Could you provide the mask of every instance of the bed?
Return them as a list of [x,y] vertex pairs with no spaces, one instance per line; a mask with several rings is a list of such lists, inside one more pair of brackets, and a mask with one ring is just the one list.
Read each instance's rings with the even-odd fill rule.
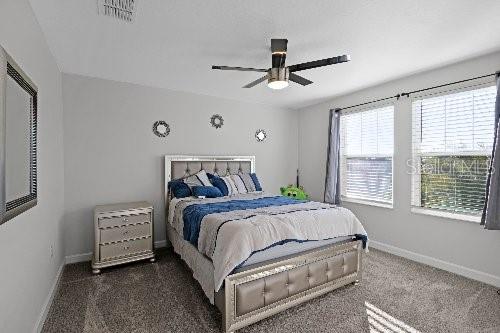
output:
[[[165,180],[166,220],[167,235],[175,251],[193,272],[193,277],[198,281],[209,301],[217,307],[222,314],[224,331],[231,332],[345,285],[359,282],[361,278],[363,249],[366,245],[367,237],[362,225],[349,210],[322,203],[299,201],[262,192],[254,192],[218,198],[173,198],[167,184],[174,179],[181,179],[194,174],[201,170],[218,175],[250,174],[255,172],[255,156],[165,156]],[[332,219],[339,223],[331,223]]]

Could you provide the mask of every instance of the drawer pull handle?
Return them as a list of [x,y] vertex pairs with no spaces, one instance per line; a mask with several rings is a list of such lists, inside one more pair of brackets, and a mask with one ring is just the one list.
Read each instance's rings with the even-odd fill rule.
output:
[[128,222],[129,221],[128,218],[123,218],[124,223],[125,222]]
[[124,231],[123,234],[124,235],[128,234],[130,232],[128,231]]
[[123,249],[125,250],[127,250],[131,247],[129,246],[124,246]]

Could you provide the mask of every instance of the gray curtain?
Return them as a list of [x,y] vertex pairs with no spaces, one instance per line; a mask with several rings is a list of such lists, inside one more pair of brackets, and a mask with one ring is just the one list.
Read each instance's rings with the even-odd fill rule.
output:
[[340,109],[331,109],[329,115],[329,131],[327,159],[325,185],[324,201],[333,204],[340,204]]
[[497,73],[497,92],[495,108],[495,117],[494,142],[491,161],[491,164],[488,175],[486,191],[486,200],[481,220],[481,224],[485,226],[485,229],[494,230],[500,230],[500,132],[500,128],[499,124],[500,118],[500,79]]

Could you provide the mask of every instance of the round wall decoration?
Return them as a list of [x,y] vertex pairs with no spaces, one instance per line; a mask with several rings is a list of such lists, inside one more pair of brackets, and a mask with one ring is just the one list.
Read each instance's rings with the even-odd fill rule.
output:
[[217,129],[222,127],[224,123],[224,120],[221,115],[217,114],[214,114],[210,119],[210,121],[211,125]]
[[262,142],[263,141],[267,138],[267,134],[266,133],[263,129],[256,130],[255,137],[258,142]]
[[165,121],[161,120],[160,121],[156,121],[153,125],[153,132],[156,136],[161,137],[165,137],[169,135],[170,131],[170,127]]

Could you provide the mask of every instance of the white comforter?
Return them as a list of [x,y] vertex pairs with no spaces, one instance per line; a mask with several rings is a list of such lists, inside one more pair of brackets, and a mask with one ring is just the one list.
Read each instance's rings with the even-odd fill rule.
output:
[[[202,220],[198,242],[198,250],[212,260],[214,267],[214,279],[215,291],[219,290],[225,278],[256,251],[262,250],[282,241],[291,240],[321,240],[358,234],[366,236],[366,232],[360,222],[349,209],[316,202],[298,202],[295,204],[233,211],[206,215]],[[182,212],[188,205],[195,204],[236,200],[245,200],[270,196],[264,193],[252,193],[238,196],[210,199],[203,199],[189,198],[172,200],[169,211],[169,221],[179,234],[183,236],[183,221]]]

